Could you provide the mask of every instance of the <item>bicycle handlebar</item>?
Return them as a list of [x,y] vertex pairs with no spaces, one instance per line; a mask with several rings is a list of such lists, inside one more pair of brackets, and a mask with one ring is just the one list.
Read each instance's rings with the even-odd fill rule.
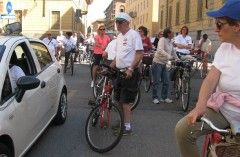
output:
[[201,117],[200,120],[201,121],[203,122],[201,129],[202,131],[203,127],[204,122],[205,123],[209,126],[214,130],[220,133],[225,133],[230,134],[231,132],[229,130],[217,128],[210,120],[205,117]]
[[104,64],[100,64],[100,66],[102,66],[108,69],[108,73],[109,71],[111,76],[112,75],[118,74],[122,77],[125,77],[126,75],[126,74],[118,69],[115,69],[111,67],[108,65]]

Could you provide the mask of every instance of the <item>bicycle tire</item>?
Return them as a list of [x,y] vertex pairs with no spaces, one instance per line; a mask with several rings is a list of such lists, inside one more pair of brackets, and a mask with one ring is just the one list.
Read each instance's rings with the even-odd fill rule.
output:
[[74,63],[73,54],[71,54],[70,57],[71,71],[71,76],[73,76],[74,70]]
[[179,70],[176,74],[176,77],[174,81],[174,96],[176,100],[178,100],[180,96],[181,84],[181,80]]
[[144,71],[144,75],[143,79],[144,85],[144,90],[145,92],[149,92],[149,91],[151,87],[152,81],[152,77],[151,70],[150,66],[147,66]]
[[182,81],[181,86],[182,84],[181,93],[181,103],[183,111],[186,112],[188,110],[190,98],[190,79],[186,78],[188,79],[182,79]]
[[141,95],[141,91],[142,90],[138,89],[138,92],[133,103],[132,102],[131,111],[132,111],[138,106],[140,101]]
[[[123,117],[120,111],[116,106],[112,104],[110,109],[107,110],[110,112],[110,120],[108,125],[104,125],[104,127],[101,127],[99,118],[101,118],[100,112],[101,106],[98,106],[92,109],[87,119],[85,127],[85,136],[88,144],[93,151],[100,153],[104,153],[109,151],[116,147],[117,145],[120,141],[122,137],[123,133],[124,124],[123,123]],[[116,126],[116,124],[119,125],[119,130],[114,132],[112,127]],[[105,140],[107,140],[107,144],[104,144]],[[113,114],[114,115],[116,116],[114,118]],[[109,133],[108,137],[107,133]],[[113,138],[111,141],[111,137]]]

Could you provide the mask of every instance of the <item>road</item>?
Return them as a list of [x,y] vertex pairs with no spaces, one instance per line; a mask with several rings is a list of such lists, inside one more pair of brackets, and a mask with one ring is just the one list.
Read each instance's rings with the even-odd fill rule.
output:
[[[89,66],[76,64],[74,76],[70,76],[70,74],[66,74],[65,76],[68,88],[68,118],[65,124],[61,126],[50,125],[25,156],[28,157],[100,157],[104,156],[109,157],[120,157],[124,156],[139,157],[178,157],[180,156],[176,146],[174,131],[175,126],[178,120],[186,114],[180,110],[182,109],[174,103],[170,104],[152,104],[151,93],[145,93],[142,89],[142,95],[140,105],[133,111],[133,135],[125,137],[123,137],[119,144],[111,151],[104,154],[100,154],[92,151],[87,144],[84,132],[85,122],[90,111],[90,107],[87,105],[89,98],[92,98],[92,92],[90,86],[90,79]],[[192,81],[192,95],[190,108],[192,108],[196,98],[201,80],[195,77]]]

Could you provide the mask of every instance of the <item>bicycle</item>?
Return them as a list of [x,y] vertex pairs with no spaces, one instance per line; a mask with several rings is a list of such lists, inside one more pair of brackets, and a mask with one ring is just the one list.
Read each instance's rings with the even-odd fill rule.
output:
[[190,53],[194,54],[192,56],[196,58],[195,65],[195,66],[194,70],[198,71],[199,69],[200,73],[200,77],[204,79],[206,76],[208,72],[208,54],[200,50],[194,50]]
[[170,67],[174,69],[174,77],[173,81],[174,81],[173,87],[175,98],[177,100],[181,97],[181,105],[184,112],[186,112],[188,109],[188,105],[189,107],[191,89],[190,86],[191,76],[191,72],[193,61],[194,60],[190,60],[186,59],[187,60],[173,61],[172,62],[172,67]]
[[[101,74],[101,70],[103,69],[102,66],[105,67],[110,67],[104,64],[101,64],[100,66],[100,70],[101,69],[96,78],[95,83],[93,87],[93,93],[95,100],[101,93],[102,95],[102,92],[104,88],[103,89],[104,85],[106,76],[102,75]],[[131,111],[133,111],[139,104],[141,96],[141,92],[139,87],[138,90],[138,92],[136,96],[134,101],[131,106]],[[112,94],[112,99],[110,99],[114,102],[115,102],[114,97],[114,90],[112,90],[111,96]]]
[[[102,65],[103,66],[107,68],[108,70],[101,73],[104,77],[104,82],[103,87],[102,94],[97,97],[94,106],[91,111],[87,119],[85,127],[85,134],[87,142],[92,150],[101,153],[107,152],[111,150],[119,143],[121,139],[123,134],[124,124],[123,116],[119,109],[116,105],[112,103],[111,96],[113,88],[112,81],[117,75],[121,77],[124,77],[125,75],[119,71],[115,69],[113,69],[108,66]],[[119,130],[117,132],[113,130],[114,125],[115,126],[119,126]]]
[[71,71],[71,76],[73,76],[74,68],[74,61],[73,52],[71,51],[66,53],[65,51],[65,55],[64,68],[64,73],[68,72],[67,71],[67,69],[70,69]]
[[142,77],[145,92],[149,92],[149,91],[151,87],[153,82],[152,77],[152,69],[151,69],[153,57],[153,53],[144,53],[144,55],[142,61],[142,75],[141,79]]
[[205,138],[202,151],[202,157],[239,157],[240,155],[240,137],[238,134],[234,136],[230,128],[224,129],[217,128],[210,120],[205,117],[202,117],[201,116],[200,121],[202,121],[202,125],[201,130],[203,129],[205,123],[211,128],[215,131],[214,132],[205,136]]

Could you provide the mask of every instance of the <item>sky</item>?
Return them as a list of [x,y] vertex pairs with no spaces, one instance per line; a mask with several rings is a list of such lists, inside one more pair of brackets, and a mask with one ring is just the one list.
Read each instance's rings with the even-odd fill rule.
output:
[[95,21],[95,20],[105,18],[104,10],[105,12],[105,10],[109,5],[112,1],[113,0],[94,0],[92,4],[90,6],[89,4],[88,13],[88,25],[91,25],[89,24]]

